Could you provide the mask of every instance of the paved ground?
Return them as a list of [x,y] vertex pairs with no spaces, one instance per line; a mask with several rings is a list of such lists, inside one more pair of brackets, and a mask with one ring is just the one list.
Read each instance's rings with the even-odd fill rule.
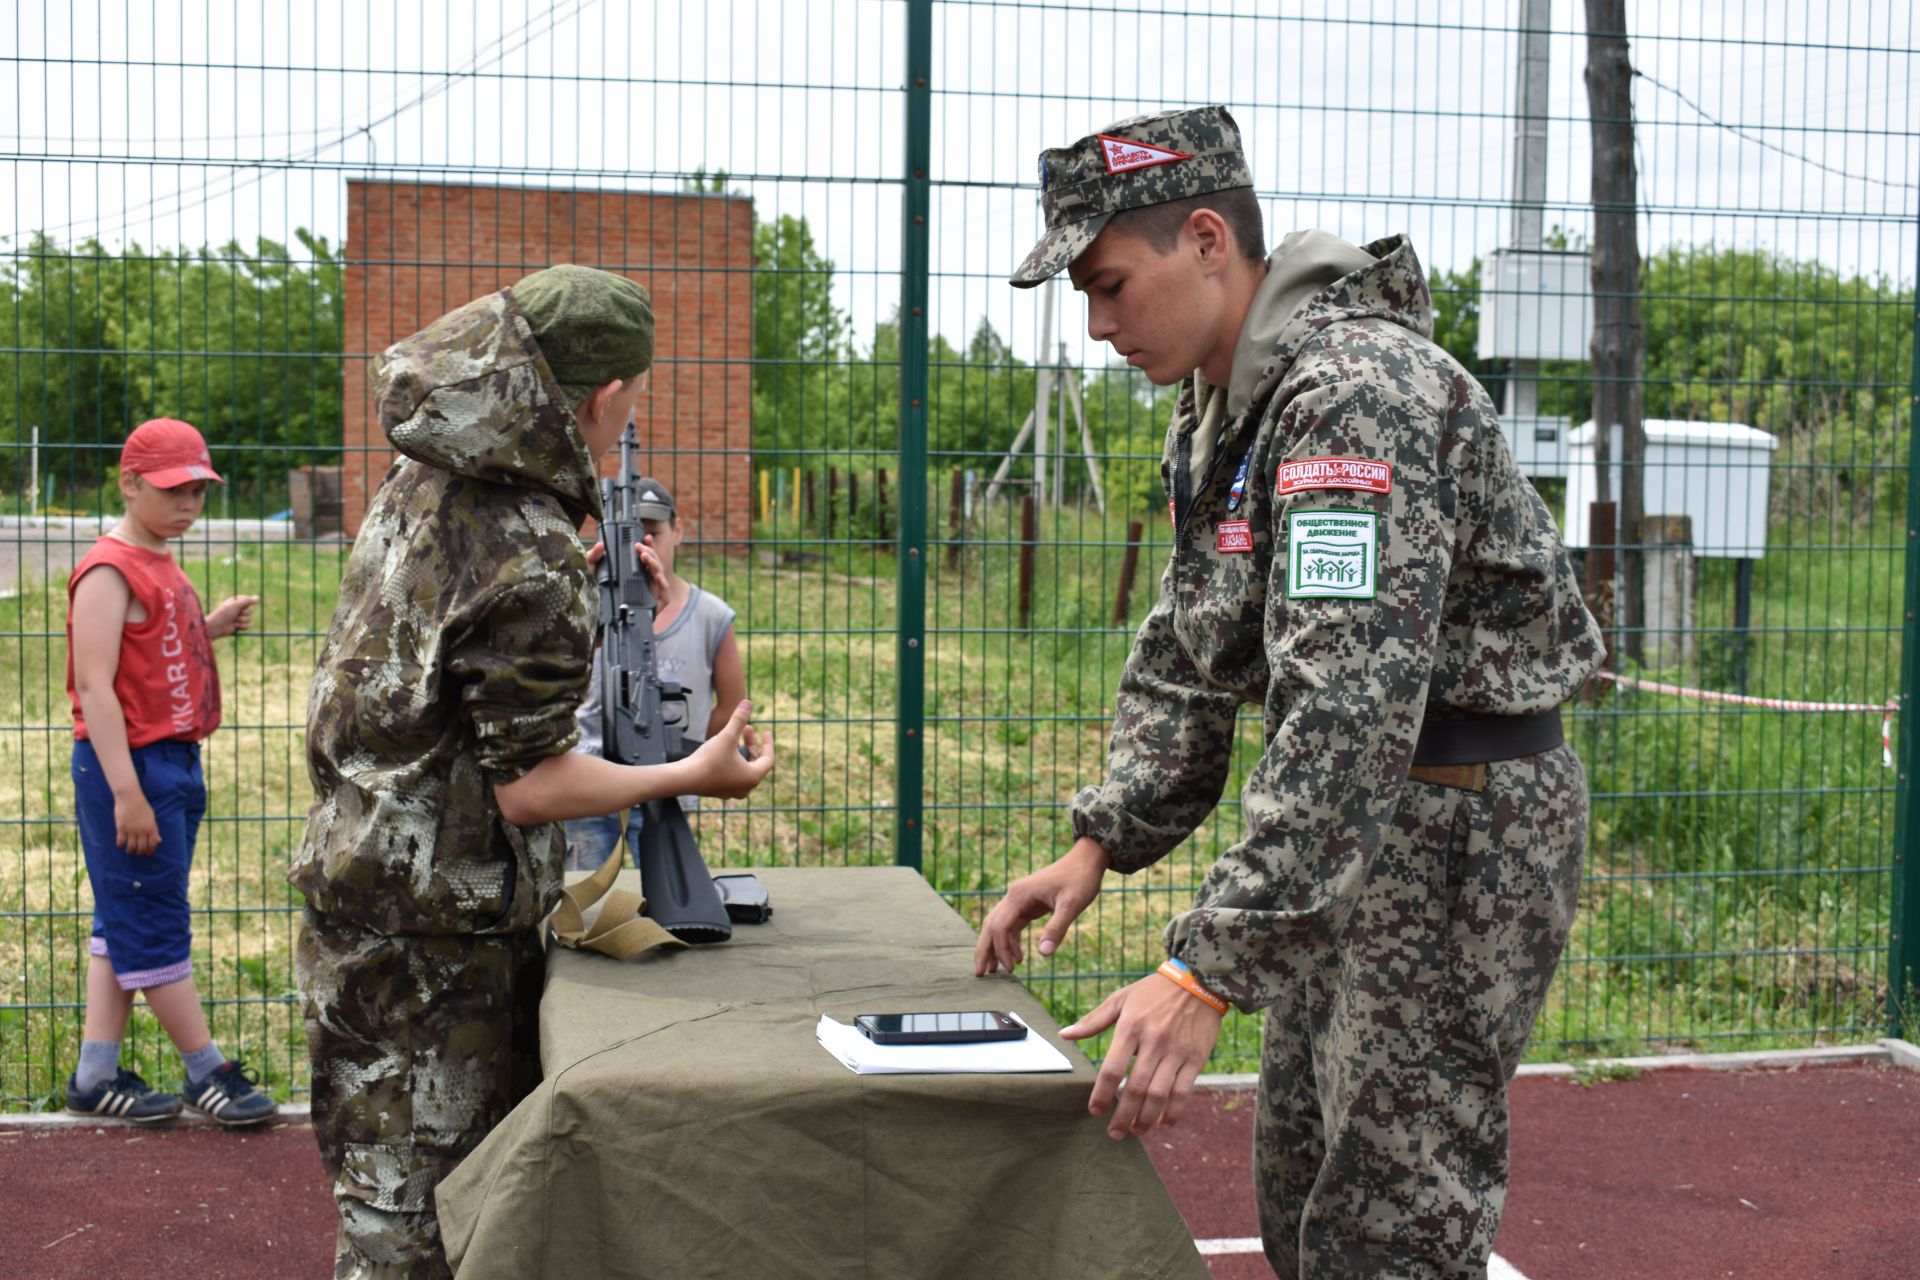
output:
[[[117,523],[117,517],[103,518],[84,517],[31,519],[22,517],[0,517],[0,599],[27,583],[64,582],[74,565],[98,537]],[[266,542],[285,542],[293,536],[292,521],[234,520],[207,519],[198,522],[188,535],[175,543],[176,555],[191,557],[225,555]]]
[[[1672,1070],[1586,1087],[1558,1078],[1528,1077],[1514,1085],[1513,1187],[1497,1248],[1528,1280],[1700,1280],[1912,1280],[1920,1265],[1920,1073],[1877,1064],[1736,1073]],[[244,1135],[185,1125],[161,1131],[102,1124],[55,1130],[10,1124],[0,1121],[0,1275],[56,1279],[187,1274],[245,1280],[328,1275],[333,1218],[309,1129],[295,1122]],[[1251,1103],[1243,1091],[1208,1094],[1179,1127],[1149,1141],[1150,1151],[1198,1240],[1231,1241],[1256,1235],[1250,1165]],[[1209,1259],[1218,1280],[1272,1276],[1258,1253],[1224,1253]]]
[[[1513,1090],[1512,1188],[1495,1251],[1529,1280],[1913,1280],[1920,1275],[1920,1072],[1891,1066],[1859,1065],[1744,1072],[1665,1070],[1586,1087],[1562,1078],[1526,1077]],[[1257,1235],[1250,1168],[1251,1099],[1222,1093],[1150,1147],[1197,1240]],[[1212,1258],[1213,1274],[1223,1280],[1273,1276],[1262,1257],[1241,1255]]]

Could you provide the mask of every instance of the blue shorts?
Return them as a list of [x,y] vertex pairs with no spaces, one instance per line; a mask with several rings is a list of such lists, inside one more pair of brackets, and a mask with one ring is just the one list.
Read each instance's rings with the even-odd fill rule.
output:
[[72,765],[80,837],[95,904],[89,954],[108,958],[120,989],[130,991],[165,985],[191,976],[191,934],[188,882],[197,832],[207,805],[198,745],[169,739],[130,751],[140,787],[155,816],[161,843],[152,855],[131,855],[116,845],[113,793],[90,740],[75,740]]
[[[565,870],[598,870],[622,839],[621,815],[615,813],[591,818],[569,820],[564,823],[567,844]],[[628,815],[627,841],[631,860],[638,866],[637,851],[634,847],[638,832],[644,823],[644,809],[635,806]]]

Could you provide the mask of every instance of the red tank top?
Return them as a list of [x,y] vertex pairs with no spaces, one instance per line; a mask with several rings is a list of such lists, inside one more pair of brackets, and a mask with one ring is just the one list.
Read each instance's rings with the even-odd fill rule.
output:
[[72,704],[76,739],[89,737],[75,684],[72,651],[72,595],[82,577],[97,566],[107,565],[118,571],[147,615],[143,621],[124,625],[114,688],[125,719],[130,749],[167,739],[198,741],[210,735],[220,723],[221,705],[217,670],[199,599],[191,583],[168,553],[149,551],[108,535],[97,541],[69,577],[67,688]]

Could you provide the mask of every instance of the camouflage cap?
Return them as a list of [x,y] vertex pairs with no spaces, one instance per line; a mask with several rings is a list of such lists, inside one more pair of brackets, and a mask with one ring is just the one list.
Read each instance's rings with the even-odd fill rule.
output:
[[1087,249],[1116,212],[1253,184],[1236,123],[1224,107],[1212,106],[1143,116],[1121,121],[1063,148],[1042,151],[1039,162],[1042,205],[1048,230],[1009,279],[1015,287],[1033,287],[1054,276]]
[[570,391],[590,391],[613,381],[632,379],[652,366],[654,339],[654,318],[649,293],[630,278],[574,264],[562,264],[525,276],[511,287],[511,296],[528,318],[536,342],[561,386]]

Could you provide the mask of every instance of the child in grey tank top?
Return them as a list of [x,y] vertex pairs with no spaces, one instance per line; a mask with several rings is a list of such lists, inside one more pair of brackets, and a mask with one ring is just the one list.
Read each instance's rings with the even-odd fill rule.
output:
[[[675,571],[675,555],[686,534],[669,489],[655,478],[644,477],[639,481],[637,511],[669,580],[670,593],[655,618],[656,660],[660,680],[677,682],[687,693],[687,737],[690,746],[702,741],[725,724],[733,708],[746,696],[744,670],[733,629],[735,611],[721,598],[681,578]],[[565,822],[568,844],[566,865],[569,870],[596,870],[621,838],[621,816],[614,814]],[[601,755],[602,692],[600,670],[597,662],[588,693],[576,715],[580,736],[572,750]],[[637,808],[628,815],[627,835],[630,848],[644,814]],[[698,796],[681,797],[682,808],[690,812],[698,807]]]

